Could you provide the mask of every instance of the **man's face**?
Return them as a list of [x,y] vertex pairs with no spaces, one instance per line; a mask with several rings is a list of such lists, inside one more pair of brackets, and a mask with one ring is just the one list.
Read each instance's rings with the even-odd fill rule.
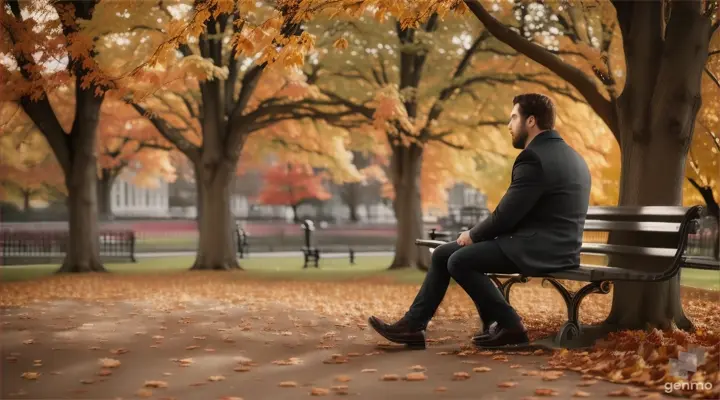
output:
[[515,104],[512,110],[508,127],[512,136],[512,144],[514,148],[519,149],[524,149],[528,136],[527,121],[520,113],[519,109],[520,105],[519,104]]

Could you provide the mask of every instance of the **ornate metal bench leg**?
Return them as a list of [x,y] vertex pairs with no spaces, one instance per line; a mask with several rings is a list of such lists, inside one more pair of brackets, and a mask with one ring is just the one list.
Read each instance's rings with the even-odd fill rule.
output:
[[527,283],[529,280],[529,278],[524,276],[512,276],[505,281],[502,285],[501,291],[507,302],[510,303],[510,290],[513,285],[517,283]]
[[581,332],[581,328],[579,320],[579,309],[581,301],[589,294],[594,293],[607,294],[610,290],[610,282],[606,281],[592,282],[584,286],[576,292],[566,289],[563,285],[553,278],[544,278],[542,283],[549,282],[561,295],[566,305],[568,314],[568,321],[562,326],[555,339],[555,343],[562,346],[580,336]]

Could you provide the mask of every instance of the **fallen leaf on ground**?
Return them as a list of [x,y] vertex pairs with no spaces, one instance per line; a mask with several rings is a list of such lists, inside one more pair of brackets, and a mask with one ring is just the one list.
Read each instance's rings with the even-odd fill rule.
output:
[[20,376],[23,378],[29,380],[35,380],[39,378],[40,374],[39,372],[25,372]]
[[434,391],[437,392],[443,392],[447,391],[447,388],[443,386],[442,386],[435,388]]
[[235,367],[233,370],[237,372],[245,372],[250,371],[251,368],[245,365],[242,365]]
[[455,372],[453,375],[453,380],[466,380],[470,378],[470,375],[466,372]]
[[117,355],[126,353],[130,350],[128,350],[124,348],[119,348],[117,349],[111,349],[110,352],[112,354]]
[[152,396],[153,394],[154,393],[150,390],[146,389],[139,389],[136,393],[137,396],[147,398]]
[[35,343],[34,339],[26,339],[28,340],[24,340],[23,343],[24,344],[28,345],[31,344]]
[[539,396],[556,396],[560,393],[559,392],[553,389],[549,388],[537,388],[534,393]]
[[599,381],[595,380],[586,380],[577,384],[577,386],[590,386],[595,384]]
[[280,382],[278,386],[288,388],[292,387],[296,387],[298,386],[297,382],[291,381],[283,381],[285,382]]
[[216,382],[225,380],[225,377],[221,375],[216,375],[208,377],[208,380],[212,382]]
[[510,388],[514,387],[518,385],[518,382],[506,381],[507,382],[502,382],[497,384],[498,387],[503,388]]
[[522,366],[521,364],[514,364],[510,365],[510,368],[514,369],[519,368],[523,367]]
[[335,394],[341,395],[345,395],[349,394],[349,389],[347,385],[335,385],[337,386],[332,386],[331,389]]
[[626,387],[622,389],[609,392],[608,395],[610,397],[632,397],[637,394],[638,391],[636,389],[628,387]]
[[342,354],[333,354],[330,359],[327,359],[323,361],[323,363],[328,364],[343,364],[348,362],[349,358]]
[[408,373],[405,378],[408,381],[423,381],[427,379],[427,376],[422,372],[415,372],[411,373]]
[[83,379],[79,381],[83,384],[93,384],[95,381],[92,379]]
[[473,372],[479,373],[491,371],[491,368],[484,366],[479,366],[481,367],[477,367],[473,368]]
[[187,350],[191,350],[199,348],[199,346],[197,345],[190,345],[185,348]]
[[112,374],[112,371],[109,369],[102,369],[96,374],[99,376],[108,376]]
[[119,360],[109,358],[103,358],[99,359],[99,361],[100,365],[104,368],[115,368],[122,364]]
[[340,375],[336,377],[335,380],[339,382],[347,382],[351,381],[351,378],[349,376],[345,375]]
[[145,381],[144,386],[147,388],[166,388],[168,387],[168,383],[164,381],[155,380],[151,380],[149,381]]
[[313,387],[310,393],[313,396],[324,396],[329,394],[329,390],[325,388],[321,388]]
[[394,374],[386,374],[381,377],[382,382],[383,381],[396,381],[400,379],[400,378],[398,375]]
[[408,368],[414,371],[424,371],[427,369],[424,366],[420,365],[415,365]]
[[590,397],[590,393],[578,390],[579,391],[574,392],[573,397]]
[[361,373],[370,373],[377,372],[377,369],[368,368],[367,369],[363,369],[362,368]]
[[298,365],[303,363],[304,362],[300,359],[296,357],[292,357],[286,360],[276,360],[272,362],[272,364],[279,365]]

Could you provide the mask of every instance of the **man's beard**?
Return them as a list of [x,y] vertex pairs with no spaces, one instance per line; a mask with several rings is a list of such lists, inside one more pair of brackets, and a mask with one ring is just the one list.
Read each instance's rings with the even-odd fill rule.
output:
[[528,133],[527,129],[523,128],[516,134],[518,135],[513,136],[512,144],[515,149],[524,149],[528,137]]

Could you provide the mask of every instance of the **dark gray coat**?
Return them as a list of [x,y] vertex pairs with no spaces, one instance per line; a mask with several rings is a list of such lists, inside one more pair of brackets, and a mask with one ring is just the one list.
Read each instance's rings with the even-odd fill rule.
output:
[[589,203],[591,178],[587,164],[582,157],[564,141],[556,131],[548,130],[537,135],[518,156],[513,167],[511,185],[491,215],[470,230],[471,239],[475,242],[486,240],[496,240],[502,250],[518,267],[523,273],[538,274],[572,268],[579,265],[584,225]]

